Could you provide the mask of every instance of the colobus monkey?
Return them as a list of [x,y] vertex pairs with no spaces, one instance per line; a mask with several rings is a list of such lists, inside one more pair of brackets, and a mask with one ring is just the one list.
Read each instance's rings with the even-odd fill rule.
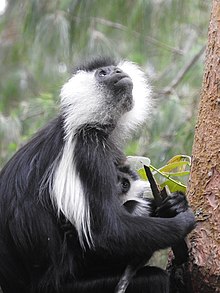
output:
[[122,166],[118,166],[118,187],[119,185],[118,191],[119,199],[121,203],[128,212],[134,215],[139,216],[155,216],[156,206],[152,198],[147,197],[149,193],[151,193],[150,187],[147,181],[141,180],[137,173],[131,169],[128,163],[126,163]]
[[[108,58],[98,58],[77,67],[69,81],[62,88],[60,114],[20,149],[1,171],[0,178],[0,284],[4,293],[36,293],[57,293],[79,292],[112,293],[127,264],[150,258],[154,251],[171,246],[186,236],[194,228],[194,216],[189,209],[169,218],[164,218],[133,214],[119,201],[118,174],[120,167],[126,164],[126,159],[121,149],[123,140],[144,121],[149,112],[150,100],[150,89],[143,72],[133,63],[126,61],[117,62]],[[126,292],[152,292],[163,293],[167,292],[167,277],[161,269],[146,267],[139,271],[128,288]]]
[[[188,203],[185,196],[182,192],[176,192],[171,195],[168,195],[163,201],[159,207],[154,198],[149,198],[150,186],[147,182],[140,179],[136,172],[130,169],[129,165],[126,165],[119,169],[119,174],[118,178],[119,184],[119,197],[126,210],[133,215],[142,216],[146,216],[173,217],[182,212],[184,212],[189,208]],[[141,261],[128,264],[115,289],[114,293],[124,293],[129,285],[132,279],[140,269],[146,265],[146,260],[142,259]],[[168,291],[169,281],[167,277],[167,283],[164,282],[165,287],[164,292]],[[181,257],[185,257],[185,252],[180,250]],[[176,245],[180,246],[180,242]]]

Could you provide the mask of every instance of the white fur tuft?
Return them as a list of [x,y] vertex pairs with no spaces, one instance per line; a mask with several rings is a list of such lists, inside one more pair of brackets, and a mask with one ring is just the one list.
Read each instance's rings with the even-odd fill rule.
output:
[[126,73],[130,76],[133,82],[133,93],[132,91],[133,97],[134,105],[132,109],[128,112],[123,115],[119,121],[118,124],[117,130],[122,131],[119,129],[125,129],[125,133],[135,130],[138,126],[144,122],[150,113],[152,107],[151,94],[151,88],[149,84],[143,71],[135,64],[129,61],[123,61],[119,63],[118,67],[122,69]]
[[96,123],[99,119],[100,112],[100,108],[102,108],[102,98],[99,94],[99,90],[93,72],[79,71],[62,87],[60,97],[61,95],[61,106],[65,120],[65,130],[67,135],[72,134],[76,128],[84,124],[91,123]]
[[81,245],[84,247],[84,240],[91,247],[93,244],[91,233],[90,224],[90,211],[88,203],[86,202],[80,180],[75,168],[73,155],[74,149],[74,144],[70,140],[65,143],[62,156],[60,161],[53,175],[51,195],[52,199],[57,208],[58,212],[58,215],[61,211],[69,221],[76,227]]

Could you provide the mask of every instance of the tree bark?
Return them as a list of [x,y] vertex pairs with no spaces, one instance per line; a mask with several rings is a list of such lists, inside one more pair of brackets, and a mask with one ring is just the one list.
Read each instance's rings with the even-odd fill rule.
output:
[[196,228],[191,235],[189,240],[190,254],[190,261],[189,265],[194,293],[207,293],[220,292],[220,0],[213,0],[213,3],[209,28],[204,75],[197,123],[195,131],[195,135],[192,156],[192,165],[188,191],[188,199],[196,215],[197,220],[197,224]]

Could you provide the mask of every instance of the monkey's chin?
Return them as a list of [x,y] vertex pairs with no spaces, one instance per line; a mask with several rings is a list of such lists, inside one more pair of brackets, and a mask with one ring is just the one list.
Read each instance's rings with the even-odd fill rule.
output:
[[123,101],[123,105],[125,112],[127,112],[131,111],[134,105],[133,99],[132,95],[128,94],[126,95],[124,95],[122,99]]

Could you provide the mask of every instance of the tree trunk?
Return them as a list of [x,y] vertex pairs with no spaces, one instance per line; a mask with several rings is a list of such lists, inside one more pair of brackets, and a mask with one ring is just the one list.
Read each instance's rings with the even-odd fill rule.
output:
[[197,226],[189,239],[190,253],[190,269],[194,293],[207,293],[220,292],[220,0],[213,0],[213,4],[209,29],[208,40],[208,45],[206,51],[206,56],[205,69],[199,109],[197,125],[196,126],[192,157],[192,165],[188,193],[188,199],[196,215],[197,221]]

